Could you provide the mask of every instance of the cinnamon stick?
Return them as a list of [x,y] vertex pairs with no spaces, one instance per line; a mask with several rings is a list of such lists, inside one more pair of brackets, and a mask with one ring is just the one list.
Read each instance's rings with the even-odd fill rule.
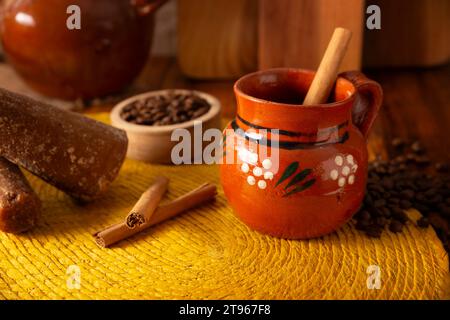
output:
[[183,212],[208,201],[214,198],[217,192],[215,185],[206,183],[192,191],[180,197],[165,205],[158,207],[148,221],[131,229],[127,226],[126,222],[120,222],[94,234],[96,243],[101,247],[108,247],[115,243],[134,235],[152,226],[174,217]]
[[153,214],[154,213],[167,189],[169,181],[166,177],[158,176],[155,180],[154,184],[147,189],[142,195],[131,211],[126,218],[126,223],[127,227],[132,229],[143,224],[150,219]]
[[329,96],[333,86],[336,80],[339,68],[344,57],[352,35],[352,31],[342,28],[336,28],[330,41],[313,81],[305,98],[303,105],[313,105],[325,103]]

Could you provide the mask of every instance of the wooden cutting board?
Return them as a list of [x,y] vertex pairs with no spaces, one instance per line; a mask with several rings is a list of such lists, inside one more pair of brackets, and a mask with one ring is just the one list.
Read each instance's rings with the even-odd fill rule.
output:
[[236,78],[256,69],[257,43],[257,14],[258,0],[178,0],[178,62],[183,73],[189,77],[205,79],[230,78]]
[[442,64],[450,60],[450,1],[444,0],[425,1],[421,0],[371,0],[367,3],[379,5],[381,12],[381,30],[371,31],[366,29],[364,48],[364,64],[371,67],[390,66],[430,66]]
[[260,0],[259,21],[259,45],[258,56],[260,69],[275,67],[299,67],[311,69],[317,69],[335,27],[345,27],[354,33],[348,50],[341,67],[341,71],[359,69],[361,64],[361,55],[362,45],[364,0],[337,0],[333,1],[325,0]]

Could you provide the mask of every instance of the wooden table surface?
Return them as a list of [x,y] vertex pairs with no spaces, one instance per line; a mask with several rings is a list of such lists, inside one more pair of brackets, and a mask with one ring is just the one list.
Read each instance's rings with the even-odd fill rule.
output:
[[[251,297],[276,298],[347,298],[370,299],[443,298],[442,289],[448,278],[448,263],[442,247],[433,245],[437,243],[436,234],[429,229],[423,230],[410,225],[407,232],[399,234],[385,233],[381,240],[371,240],[355,231],[348,225],[328,237],[328,241],[317,239],[306,242],[269,241],[257,233],[248,234],[245,225],[237,223],[222,195],[212,220],[207,213],[179,224],[175,223],[160,226],[168,232],[160,232],[155,235],[140,235],[148,239],[139,243],[139,247],[124,242],[119,250],[105,252],[84,240],[102,224],[106,226],[123,217],[122,206],[119,210],[107,206],[130,195],[137,195],[147,186],[132,184],[140,189],[122,196],[112,192],[110,199],[93,207],[95,214],[78,214],[86,208],[76,206],[67,198],[58,196],[39,179],[34,179],[33,184],[44,198],[43,202],[55,212],[45,215],[45,227],[36,229],[32,241],[3,235],[0,248],[0,272],[4,271],[6,278],[0,278],[0,297],[23,298],[48,296],[54,298],[124,298],[160,297],[187,298],[232,298],[239,299]],[[450,112],[450,66],[422,71],[371,71],[366,74],[380,82],[385,91],[385,102],[370,138],[370,148],[386,156],[390,153],[389,140],[397,136],[409,139],[421,139],[434,160],[448,160]],[[130,90],[145,91],[166,88],[185,88],[205,91],[218,97],[222,101],[224,117],[233,118],[236,109],[232,81],[195,81],[184,78],[173,58],[152,58],[143,73]],[[59,287],[61,274],[64,278],[67,267],[65,261],[77,263],[82,270],[98,270],[83,277],[85,291],[65,291]],[[155,174],[178,176],[171,167],[161,166],[155,172],[142,163],[129,161],[127,171],[148,177],[137,181],[147,182]],[[178,193],[189,182],[195,184],[213,169],[209,166],[194,166],[183,172],[188,178],[183,180],[173,179]],[[383,278],[381,290],[367,290],[367,265],[382,265]],[[112,104],[103,102],[83,110],[87,113],[111,110]],[[131,270],[127,276],[132,280],[123,282],[123,266]],[[129,185],[128,176],[122,176],[122,183]],[[144,262],[134,268],[135,261]],[[311,264],[319,256],[318,264]],[[37,261],[35,265],[30,265],[29,261]],[[128,189],[119,186],[121,192]],[[120,203],[135,201],[130,199]]]
[[[365,72],[369,77],[377,81],[382,85],[384,92],[384,104],[370,136],[370,145],[374,151],[384,157],[388,157],[392,153],[390,142],[392,138],[397,137],[412,141],[418,139],[423,142],[431,159],[437,161],[449,161],[450,139],[450,64],[430,69],[414,70],[370,70]],[[177,65],[175,59],[166,57],[152,57],[141,75],[134,84],[134,89],[142,91],[173,88],[183,88],[199,90],[215,95],[221,101],[223,108],[223,117],[234,118],[236,107],[232,80],[208,81],[191,80],[184,77]],[[111,110],[111,105],[105,104],[88,108],[84,111],[88,113]]]

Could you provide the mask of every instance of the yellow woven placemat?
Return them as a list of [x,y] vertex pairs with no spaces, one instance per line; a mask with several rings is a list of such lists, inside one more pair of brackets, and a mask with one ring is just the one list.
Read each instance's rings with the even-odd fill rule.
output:
[[[272,238],[250,230],[235,217],[225,201],[221,188],[216,201],[152,228],[109,249],[101,249],[93,242],[92,233],[123,218],[156,175],[164,174],[172,180],[167,199],[172,199],[208,181],[219,184],[217,166],[185,166],[181,167],[150,165],[127,159],[119,177],[105,198],[85,206],[77,206],[67,196],[34,177],[30,177],[31,183],[43,201],[43,216],[38,227],[26,234],[19,236],[0,233],[0,297],[4,299],[351,299],[429,299],[444,298],[449,274],[447,255],[432,229],[421,230],[410,224],[401,235],[385,232],[380,240],[369,239],[349,224],[337,232],[323,238],[306,241],[291,241]],[[379,268],[380,289],[369,285],[375,283],[367,271],[372,264]],[[74,269],[80,272],[74,282]],[[98,119],[105,119],[105,115],[99,115]]]

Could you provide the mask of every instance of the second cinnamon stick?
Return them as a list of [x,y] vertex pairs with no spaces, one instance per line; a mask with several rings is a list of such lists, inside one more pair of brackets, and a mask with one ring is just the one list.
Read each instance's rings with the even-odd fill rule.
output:
[[149,220],[140,225],[139,225],[132,229],[127,226],[126,222],[120,222],[94,234],[95,240],[98,245],[102,247],[108,247],[117,242],[132,236],[148,228],[161,222],[169,219],[187,210],[197,206],[214,198],[217,192],[215,185],[209,184],[205,184],[165,205],[159,207],[154,213]]
[[166,177],[158,176],[155,180],[154,184],[147,189],[142,195],[136,204],[126,218],[126,224],[128,228],[134,228],[143,224],[150,219],[160,202],[167,189],[169,181]]

